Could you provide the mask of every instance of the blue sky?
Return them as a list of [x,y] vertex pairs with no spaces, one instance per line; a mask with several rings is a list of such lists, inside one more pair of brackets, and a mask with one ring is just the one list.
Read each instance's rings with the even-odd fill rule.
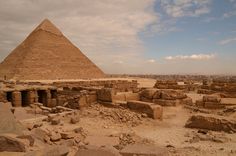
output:
[[70,0],[66,1],[60,0],[26,0],[22,1],[14,0],[0,1],[0,60],[2,60],[18,45],[24,40],[27,36],[43,19],[47,18],[53,22],[72,43],[76,45],[86,55],[106,73],[133,74],[236,74],[235,68],[236,64],[236,0]]

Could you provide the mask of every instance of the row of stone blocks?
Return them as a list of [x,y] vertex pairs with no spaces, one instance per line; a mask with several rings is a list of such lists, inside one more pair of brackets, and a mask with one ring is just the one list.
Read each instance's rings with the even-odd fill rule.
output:
[[221,101],[220,97],[212,95],[207,95],[202,97],[204,98],[201,100],[197,100],[195,105],[198,107],[200,107],[210,109],[220,109],[225,108],[225,105],[222,104]]

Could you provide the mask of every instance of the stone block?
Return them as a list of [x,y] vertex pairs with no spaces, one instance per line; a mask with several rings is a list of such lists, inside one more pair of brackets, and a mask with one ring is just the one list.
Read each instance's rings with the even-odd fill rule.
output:
[[134,110],[138,112],[147,114],[150,117],[154,119],[162,119],[163,112],[163,108],[159,105],[153,104],[153,103],[138,101],[136,101],[132,100],[134,101],[129,101],[127,102],[127,106],[132,110]]
[[207,96],[203,96],[203,102],[211,102],[220,103],[221,99],[217,96],[211,95],[205,95]]
[[115,95],[115,91],[111,88],[103,88],[99,90],[98,89],[97,96],[98,100],[106,102],[112,102],[113,96]]
[[213,102],[205,102],[204,105],[205,108],[212,109],[221,109],[225,108],[225,106],[219,103]]
[[190,128],[195,128],[211,130],[216,131],[224,131],[229,133],[234,132],[235,134],[236,130],[236,122],[223,117],[210,115],[200,114],[196,114],[198,115],[194,115],[189,118],[185,125],[185,127]]
[[153,99],[153,103],[163,106],[176,106],[178,102],[179,101],[174,100],[170,100],[160,99]]
[[11,152],[25,152],[26,150],[25,144],[18,139],[5,135],[1,135],[0,138],[0,152],[6,151]]

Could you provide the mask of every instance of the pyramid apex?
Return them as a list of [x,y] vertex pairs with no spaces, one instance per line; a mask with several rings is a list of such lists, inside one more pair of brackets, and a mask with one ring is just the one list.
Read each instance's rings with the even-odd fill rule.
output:
[[38,26],[35,30],[36,31],[41,30],[46,31],[50,33],[52,33],[56,35],[62,35],[61,31],[48,19],[46,17]]

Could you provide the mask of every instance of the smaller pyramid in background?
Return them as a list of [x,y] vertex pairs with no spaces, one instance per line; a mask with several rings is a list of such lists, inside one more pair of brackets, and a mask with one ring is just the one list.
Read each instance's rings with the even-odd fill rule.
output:
[[25,40],[10,53],[0,65],[0,77],[2,78],[22,80],[44,80],[67,79],[77,79],[98,78],[102,78],[106,75],[75,46],[63,35],[59,29],[55,26],[46,18]]

